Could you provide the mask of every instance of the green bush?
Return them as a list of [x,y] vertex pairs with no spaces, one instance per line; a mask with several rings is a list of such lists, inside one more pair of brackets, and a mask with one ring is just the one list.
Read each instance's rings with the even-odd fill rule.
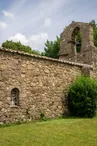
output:
[[72,116],[85,117],[91,117],[95,116],[96,112],[96,108],[97,92],[97,82],[93,79],[89,77],[83,76],[81,76],[76,79],[75,83],[72,84],[69,89],[68,94],[68,104],[70,113]]

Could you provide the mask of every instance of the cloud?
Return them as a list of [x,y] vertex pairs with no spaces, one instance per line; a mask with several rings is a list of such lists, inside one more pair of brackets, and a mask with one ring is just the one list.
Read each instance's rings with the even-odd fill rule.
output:
[[[97,0],[95,0],[92,4],[91,0],[88,4],[88,6],[86,2],[83,2],[83,3],[79,0],[51,0],[53,1],[47,0],[35,0],[37,1],[31,0],[16,0],[12,1],[12,0],[6,2],[3,0],[2,2],[4,6],[3,9],[14,14],[15,19],[6,19],[11,17],[3,15],[2,16],[0,12],[1,18],[0,20],[2,20],[7,23],[4,28],[6,28],[8,24],[8,28],[9,29],[5,29],[5,33],[3,30],[3,33],[0,33],[0,42],[4,42],[6,40],[11,36],[14,37],[11,35],[16,34],[14,36],[19,40],[24,44],[29,45],[34,49],[37,48],[35,49],[43,50],[45,40],[47,40],[49,35],[49,39],[53,41],[54,40],[56,39],[56,35],[58,35],[59,36],[65,26],[68,26],[73,20],[76,21],[86,21],[88,22],[93,19],[97,19],[95,13],[96,15],[97,8],[96,10]],[[19,32],[21,32],[21,36],[20,34],[16,35]],[[78,5],[80,5],[79,9],[77,9]],[[34,34],[36,35],[31,35]],[[23,37],[24,35],[24,39]]]
[[14,35],[9,38],[8,40],[12,40],[12,41],[16,42],[20,41],[22,44],[27,45],[28,41],[26,37],[27,36],[22,35],[24,34],[18,33]]
[[2,10],[2,12],[4,16],[13,18],[14,16],[12,13],[4,10],[3,12]]
[[2,21],[0,21],[0,28],[3,29],[7,28],[8,25],[4,22]]
[[36,35],[33,35],[30,37],[29,38],[28,44],[31,46],[32,46],[33,49],[37,49],[38,50],[43,51],[44,47],[44,44],[48,38],[48,34],[44,32],[41,33]]
[[51,24],[51,19],[50,18],[46,18],[44,22],[44,26],[47,27],[49,27]]
[[10,37],[8,40],[13,40],[11,41],[18,42],[19,41],[23,44],[29,46],[33,49],[34,49],[38,50],[43,51],[44,47],[44,44],[48,38],[48,34],[44,32],[41,32],[41,33],[34,35],[30,35],[32,36],[28,37],[20,33],[15,34],[15,35]]

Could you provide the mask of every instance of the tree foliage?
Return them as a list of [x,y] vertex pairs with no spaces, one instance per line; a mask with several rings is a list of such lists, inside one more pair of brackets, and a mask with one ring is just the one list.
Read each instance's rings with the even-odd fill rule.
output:
[[91,117],[95,116],[96,112],[96,108],[97,94],[97,82],[93,79],[89,77],[83,76],[82,76],[78,78],[77,79],[70,87],[68,93],[68,102],[70,113],[72,116],[85,117]]
[[23,44],[20,43],[22,42],[16,42],[10,41],[6,40],[8,41],[2,43],[2,47],[9,49],[15,50],[22,51],[32,54],[36,54],[39,55],[40,54],[39,51],[33,50],[32,51],[31,47],[23,45]]
[[44,52],[41,54],[44,56],[55,58],[59,58],[60,42],[60,39],[57,35],[56,40],[52,41],[47,40],[45,44]]
[[94,42],[95,47],[97,47],[97,25],[95,21],[96,20],[92,20],[91,22],[90,20],[90,24],[92,24],[93,28],[93,30]]

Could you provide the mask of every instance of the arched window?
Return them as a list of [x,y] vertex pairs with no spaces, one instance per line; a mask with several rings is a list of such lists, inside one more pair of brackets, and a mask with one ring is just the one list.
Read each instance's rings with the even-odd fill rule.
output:
[[81,51],[82,41],[82,33],[80,32],[80,28],[78,27],[76,27],[73,32],[72,35],[72,41],[75,43],[73,43],[77,53],[79,53]]
[[18,88],[14,88],[13,90],[12,88],[11,95],[11,105],[14,106],[14,105],[18,106],[19,104],[19,89]]

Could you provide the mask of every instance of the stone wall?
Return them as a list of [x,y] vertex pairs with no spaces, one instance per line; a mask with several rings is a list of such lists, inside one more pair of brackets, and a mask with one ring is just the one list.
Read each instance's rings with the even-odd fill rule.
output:
[[[60,36],[60,59],[65,60],[76,62],[87,64],[93,65],[91,64],[93,64],[94,54],[95,46],[94,48],[93,32],[93,28],[91,24],[87,23],[79,22],[74,22],[74,20],[71,24],[64,29]],[[76,36],[78,33],[78,32],[82,33],[82,38],[81,49],[79,53],[76,50]]]
[[91,72],[91,76],[97,80],[97,48],[95,47],[94,54],[93,58],[94,56],[93,61],[93,70]]
[[[58,59],[52,59],[44,57],[33,55],[28,54],[26,53],[9,50],[2,48],[0,48],[0,122],[10,123],[20,121],[39,119],[41,113],[44,113],[46,118],[55,118],[68,113],[68,110],[66,101],[66,97],[64,97],[64,91],[67,90],[68,86],[74,81],[76,77],[82,73],[82,68],[85,66],[82,64],[74,63],[66,61],[56,60]],[[11,92],[13,88],[18,88],[19,90],[19,102],[18,106],[12,106],[11,103]],[[91,68],[90,66],[87,67]]]

